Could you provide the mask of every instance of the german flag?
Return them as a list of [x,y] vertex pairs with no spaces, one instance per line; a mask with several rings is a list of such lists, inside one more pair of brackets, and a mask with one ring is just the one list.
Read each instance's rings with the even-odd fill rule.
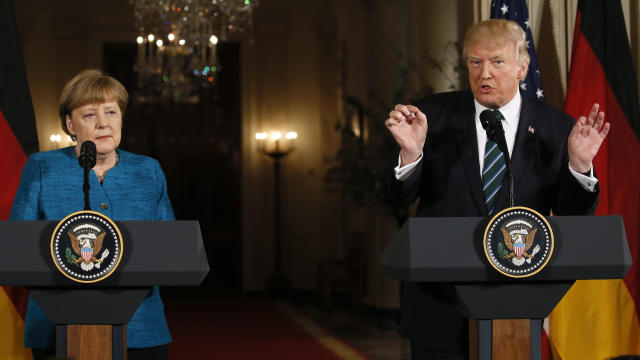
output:
[[640,305],[640,282],[637,265],[640,258],[640,111],[636,78],[620,0],[580,0],[578,6],[565,111],[575,117],[589,112],[593,103],[597,102],[611,124],[611,129],[594,161],[594,166],[601,188],[599,205],[596,215],[622,214],[633,261],[633,265],[624,280],[592,281],[580,281],[576,283],[552,313],[550,319],[550,335],[554,359],[605,359],[626,354],[640,354],[640,326],[638,320]]
[[[0,0],[0,45],[3,49],[0,58],[0,220],[8,220],[14,196],[18,186],[22,169],[29,154],[37,150],[38,146],[34,113],[18,39],[17,29],[14,17],[12,0]],[[26,310],[27,294],[26,289],[19,287],[0,287],[0,359],[31,359],[31,351],[23,347],[24,316]],[[0,239],[0,243],[5,243],[6,239]]]

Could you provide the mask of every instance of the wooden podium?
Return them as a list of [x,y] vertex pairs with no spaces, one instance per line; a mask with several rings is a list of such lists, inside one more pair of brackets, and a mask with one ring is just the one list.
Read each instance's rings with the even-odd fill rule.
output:
[[210,270],[203,244],[198,221],[116,221],[123,238],[123,257],[119,266],[111,276],[98,283],[86,284],[74,282],[59,272],[53,263],[50,248],[50,238],[58,222],[50,221],[0,221],[0,286],[26,286],[52,323],[56,324],[56,356],[68,356],[77,359],[126,359],[126,336],[125,325],[154,286],[198,286]]
[[470,355],[472,359],[488,360],[495,359],[541,359],[541,322],[550,313],[576,280],[597,279],[622,279],[632,265],[632,261],[621,216],[554,216],[547,218],[555,235],[555,248],[551,259],[545,268],[533,276],[522,279],[512,279],[499,273],[488,264],[482,245],[484,232],[489,219],[485,218],[412,218],[407,221],[387,247],[380,260],[384,273],[399,280],[414,282],[442,282],[451,283],[455,290],[461,308],[470,318]]

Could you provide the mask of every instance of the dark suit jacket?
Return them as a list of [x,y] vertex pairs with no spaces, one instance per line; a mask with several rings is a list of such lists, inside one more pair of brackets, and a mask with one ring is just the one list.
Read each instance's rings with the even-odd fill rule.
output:
[[[405,206],[420,198],[416,216],[448,217],[487,216],[488,210],[485,205],[479,166],[476,129],[474,120],[475,108],[472,94],[469,90],[438,94],[418,101],[414,104],[427,115],[428,131],[422,159],[410,177],[404,181],[396,181],[392,165],[382,175],[382,190],[387,202],[392,205]],[[527,206],[547,216],[552,209],[555,215],[580,215],[593,213],[597,204],[598,187],[594,193],[585,191],[568,169],[568,159],[567,142],[570,131],[575,122],[572,117],[560,111],[522,96],[521,112],[512,156],[515,202],[515,206]],[[404,326],[409,336],[434,348],[447,348],[455,346],[465,341],[466,318],[455,308],[455,295],[448,284],[407,284],[404,288],[403,304]],[[503,186],[497,195],[496,211],[507,207],[507,186]]]

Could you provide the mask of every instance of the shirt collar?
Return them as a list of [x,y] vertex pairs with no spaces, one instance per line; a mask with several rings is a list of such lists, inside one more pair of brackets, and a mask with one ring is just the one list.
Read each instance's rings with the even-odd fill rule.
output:
[[[519,91],[517,91],[515,97],[508,103],[502,107],[498,109],[503,115],[506,121],[509,126],[516,126],[518,122],[521,106],[522,100],[521,95]],[[493,110],[486,107],[482,105],[474,98],[475,110],[475,118],[478,123],[479,121],[479,117],[481,112],[488,109]]]

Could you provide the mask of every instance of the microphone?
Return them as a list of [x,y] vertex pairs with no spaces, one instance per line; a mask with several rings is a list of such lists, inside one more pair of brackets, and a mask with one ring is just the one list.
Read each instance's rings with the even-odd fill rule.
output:
[[504,155],[507,163],[510,161],[503,128],[500,120],[496,116],[495,112],[491,110],[483,110],[480,115],[480,121],[487,134],[488,139],[496,143]]
[[90,169],[94,167],[96,163],[97,150],[95,144],[91,141],[86,141],[82,143],[79,156],[78,157],[79,165],[84,168],[88,168]]
[[489,110],[483,110],[480,115],[480,121],[487,134],[488,139],[496,143],[498,147],[502,152],[505,159],[506,169],[509,188],[509,192],[507,196],[509,207],[515,207],[513,177],[511,163],[503,127],[501,121],[496,116],[495,111]]
[[84,201],[85,203],[84,210],[91,210],[90,203],[89,193],[90,189],[89,180],[89,172],[96,164],[96,160],[97,152],[95,144],[91,141],[86,141],[82,143],[79,156],[78,157],[79,165],[83,168],[84,178],[83,190],[84,194]]

